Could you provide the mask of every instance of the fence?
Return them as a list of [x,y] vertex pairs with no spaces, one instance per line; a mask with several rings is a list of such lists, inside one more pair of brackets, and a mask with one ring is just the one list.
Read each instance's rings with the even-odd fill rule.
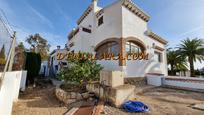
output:
[[16,55],[15,53],[16,41],[15,32],[12,32],[8,22],[5,16],[3,11],[0,8],[0,114],[3,115],[11,115],[12,108],[13,104],[13,101],[17,101],[19,94],[19,90],[25,90],[26,77],[27,73],[26,71],[12,71],[13,69],[14,56]]
[[[6,72],[5,75],[4,79],[0,92],[0,115],[11,115],[11,114],[13,103],[14,102],[18,100],[19,92],[19,90],[25,90],[26,77],[27,73],[26,71],[16,71],[14,72]],[[0,73],[0,77],[1,75],[3,73]]]

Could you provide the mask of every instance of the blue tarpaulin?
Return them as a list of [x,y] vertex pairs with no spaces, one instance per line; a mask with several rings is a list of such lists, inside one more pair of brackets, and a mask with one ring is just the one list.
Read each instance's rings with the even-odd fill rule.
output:
[[148,106],[141,102],[137,101],[128,101],[126,102],[122,105],[124,109],[128,112],[133,112],[131,113],[136,112],[148,112],[149,110]]

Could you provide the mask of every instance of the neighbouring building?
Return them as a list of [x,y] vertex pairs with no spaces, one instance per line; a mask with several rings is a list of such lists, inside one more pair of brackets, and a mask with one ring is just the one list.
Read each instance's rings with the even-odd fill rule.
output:
[[77,22],[78,26],[69,33],[67,45],[71,52],[87,52],[96,54],[109,53],[119,54],[120,52],[125,58],[126,54],[130,53],[145,52],[149,55],[147,60],[113,60],[109,61],[105,60],[96,61],[103,66],[105,70],[115,70],[124,71],[127,77],[144,77],[147,73],[162,74],[167,75],[167,70],[166,47],[167,41],[155,33],[150,30],[147,25],[148,21],[150,20],[150,16],[149,16],[130,0],[119,0],[103,8],[99,7],[97,4],[98,0],[93,0],[91,5],[84,12]]
[[40,74],[44,76],[55,77],[56,77],[57,73],[59,72],[61,68],[66,67],[67,67],[67,61],[66,57],[65,57],[68,52],[68,50],[66,48],[62,49],[60,49],[60,46],[57,46],[57,49],[53,50],[50,54],[49,59],[48,61],[44,61],[41,63],[41,67]]

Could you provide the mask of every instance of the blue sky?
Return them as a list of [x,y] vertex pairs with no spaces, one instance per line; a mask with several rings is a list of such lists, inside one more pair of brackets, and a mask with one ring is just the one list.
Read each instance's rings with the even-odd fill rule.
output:
[[[47,39],[52,46],[51,49],[53,49],[58,45],[64,46],[67,41],[67,34],[72,28],[76,26],[76,22],[77,20],[91,2],[93,0],[17,0],[0,0],[0,8],[5,12],[8,19],[13,29],[17,31],[18,41],[25,41],[26,36],[30,34],[39,33],[45,38]],[[193,38],[197,37],[200,38],[204,38],[204,14],[203,16],[204,8],[204,0],[133,0],[137,5],[151,16],[151,18],[148,24],[149,28],[156,33],[163,37],[169,41],[169,46],[173,47],[179,44],[180,40],[184,39],[187,37]],[[117,0],[99,0],[99,6],[105,6]],[[196,63],[197,67],[201,67],[203,64]]]

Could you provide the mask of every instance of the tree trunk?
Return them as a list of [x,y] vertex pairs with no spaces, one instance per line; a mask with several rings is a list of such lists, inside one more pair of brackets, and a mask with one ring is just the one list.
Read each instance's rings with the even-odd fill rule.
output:
[[189,57],[190,70],[190,77],[195,77],[194,70],[194,65],[193,58]]
[[174,75],[174,68],[172,63],[171,66],[171,75]]

